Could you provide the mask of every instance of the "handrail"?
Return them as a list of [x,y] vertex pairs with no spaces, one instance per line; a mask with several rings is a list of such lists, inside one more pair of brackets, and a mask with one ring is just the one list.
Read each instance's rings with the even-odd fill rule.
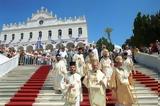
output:
[[160,71],[160,58],[157,56],[144,53],[138,52],[140,53],[136,53],[135,56],[136,61],[141,64],[151,68],[154,69],[155,72],[159,73]]
[[0,63],[0,67],[3,63],[4,64],[10,61],[11,60],[12,60],[18,56],[19,58],[19,54],[16,55],[8,60],[9,61],[6,61],[2,63]]

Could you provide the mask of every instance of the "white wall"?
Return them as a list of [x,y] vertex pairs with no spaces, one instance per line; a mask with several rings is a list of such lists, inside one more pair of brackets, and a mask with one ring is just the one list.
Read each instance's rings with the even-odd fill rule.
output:
[[42,41],[44,41],[48,40],[48,31],[51,30],[52,32],[52,39],[54,40],[58,40],[58,30],[61,29],[62,31],[62,39],[70,39],[68,35],[68,29],[71,28],[72,30],[72,35],[74,38],[78,37],[78,28],[82,28],[82,36],[80,37],[85,38],[88,36],[87,33],[87,27],[86,23],[82,23],[80,24],[71,24],[65,25],[51,26],[41,27],[26,29],[13,30],[9,31],[2,31],[1,33],[0,40],[4,41],[2,40],[4,40],[4,35],[7,35],[7,39],[5,43],[6,43],[6,44],[10,42],[12,38],[12,34],[15,34],[15,40],[11,43],[17,43],[19,40],[21,36],[21,33],[25,34],[24,35],[24,37],[22,41],[20,42],[27,42],[29,38],[29,33],[32,32],[33,34],[32,33],[33,39],[32,37],[31,42],[33,41],[37,41],[39,35],[39,31],[42,31]]
[[2,77],[4,75],[18,66],[19,55],[17,55],[13,57],[12,58],[5,62],[0,64],[0,77]]
[[151,68],[156,69],[153,71],[157,71],[160,72],[160,57],[152,55],[151,55],[144,53],[137,53],[135,56],[136,61],[139,63]]

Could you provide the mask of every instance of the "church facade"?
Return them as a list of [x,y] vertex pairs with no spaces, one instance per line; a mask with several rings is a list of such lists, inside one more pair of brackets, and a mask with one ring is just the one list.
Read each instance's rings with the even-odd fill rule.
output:
[[26,22],[10,24],[4,24],[1,31],[0,36],[1,45],[6,45],[10,47],[10,48],[14,48],[16,50],[22,50],[22,49],[26,51],[35,50],[40,48],[45,49],[49,49],[58,48],[62,46],[66,46],[68,48],[74,46],[82,46],[88,42],[87,24],[86,20],[84,16],[78,17],[72,17],[61,19],[63,18],[58,18],[56,15],[51,12],[49,12],[46,8],[42,7],[41,8],[41,9],[36,12],[37,13],[32,14],[31,18],[28,18]]

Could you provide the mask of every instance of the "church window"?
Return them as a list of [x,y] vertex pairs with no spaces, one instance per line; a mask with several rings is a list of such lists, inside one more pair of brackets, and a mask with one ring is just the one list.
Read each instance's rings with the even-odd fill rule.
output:
[[78,36],[82,35],[82,28],[78,28]]
[[60,28],[58,31],[58,38],[61,38],[62,36],[62,30]]
[[42,37],[42,31],[39,31],[39,39],[43,38]]
[[4,41],[8,40],[7,39],[7,35],[4,35]]
[[21,33],[21,41],[23,39],[24,35],[24,33]]
[[70,27],[68,30],[68,35],[71,36],[72,36],[72,29]]
[[15,38],[15,34],[12,34],[12,40],[16,39]]
[[48,32],[48,39],[51,40],[52,35],[52,31],[50,29]]
[[31,32],[30,31],[29,38],[29,39],[33,39],[32,38],[33,33]]

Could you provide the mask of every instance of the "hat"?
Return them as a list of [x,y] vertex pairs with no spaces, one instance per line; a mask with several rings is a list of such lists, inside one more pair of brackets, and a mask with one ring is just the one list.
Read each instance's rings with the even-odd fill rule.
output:
[[81,47],[79,47],[78,50],[83,50],[83,48]]
[[103,53],[104,52],[108,53],[109,52],[108,49],[103,49]]
[[128,53],[126,52],[123,53],[124,56],[128,56]]
[[75,67],[76,63],[77,62],[70,62],[70,66],[73,66],[74,65]]
[[123,62],[123,60],[122,56],[117,56],[115,59],[116,62]]
[[61,57],[61,54],[56,54],[56,57]]

